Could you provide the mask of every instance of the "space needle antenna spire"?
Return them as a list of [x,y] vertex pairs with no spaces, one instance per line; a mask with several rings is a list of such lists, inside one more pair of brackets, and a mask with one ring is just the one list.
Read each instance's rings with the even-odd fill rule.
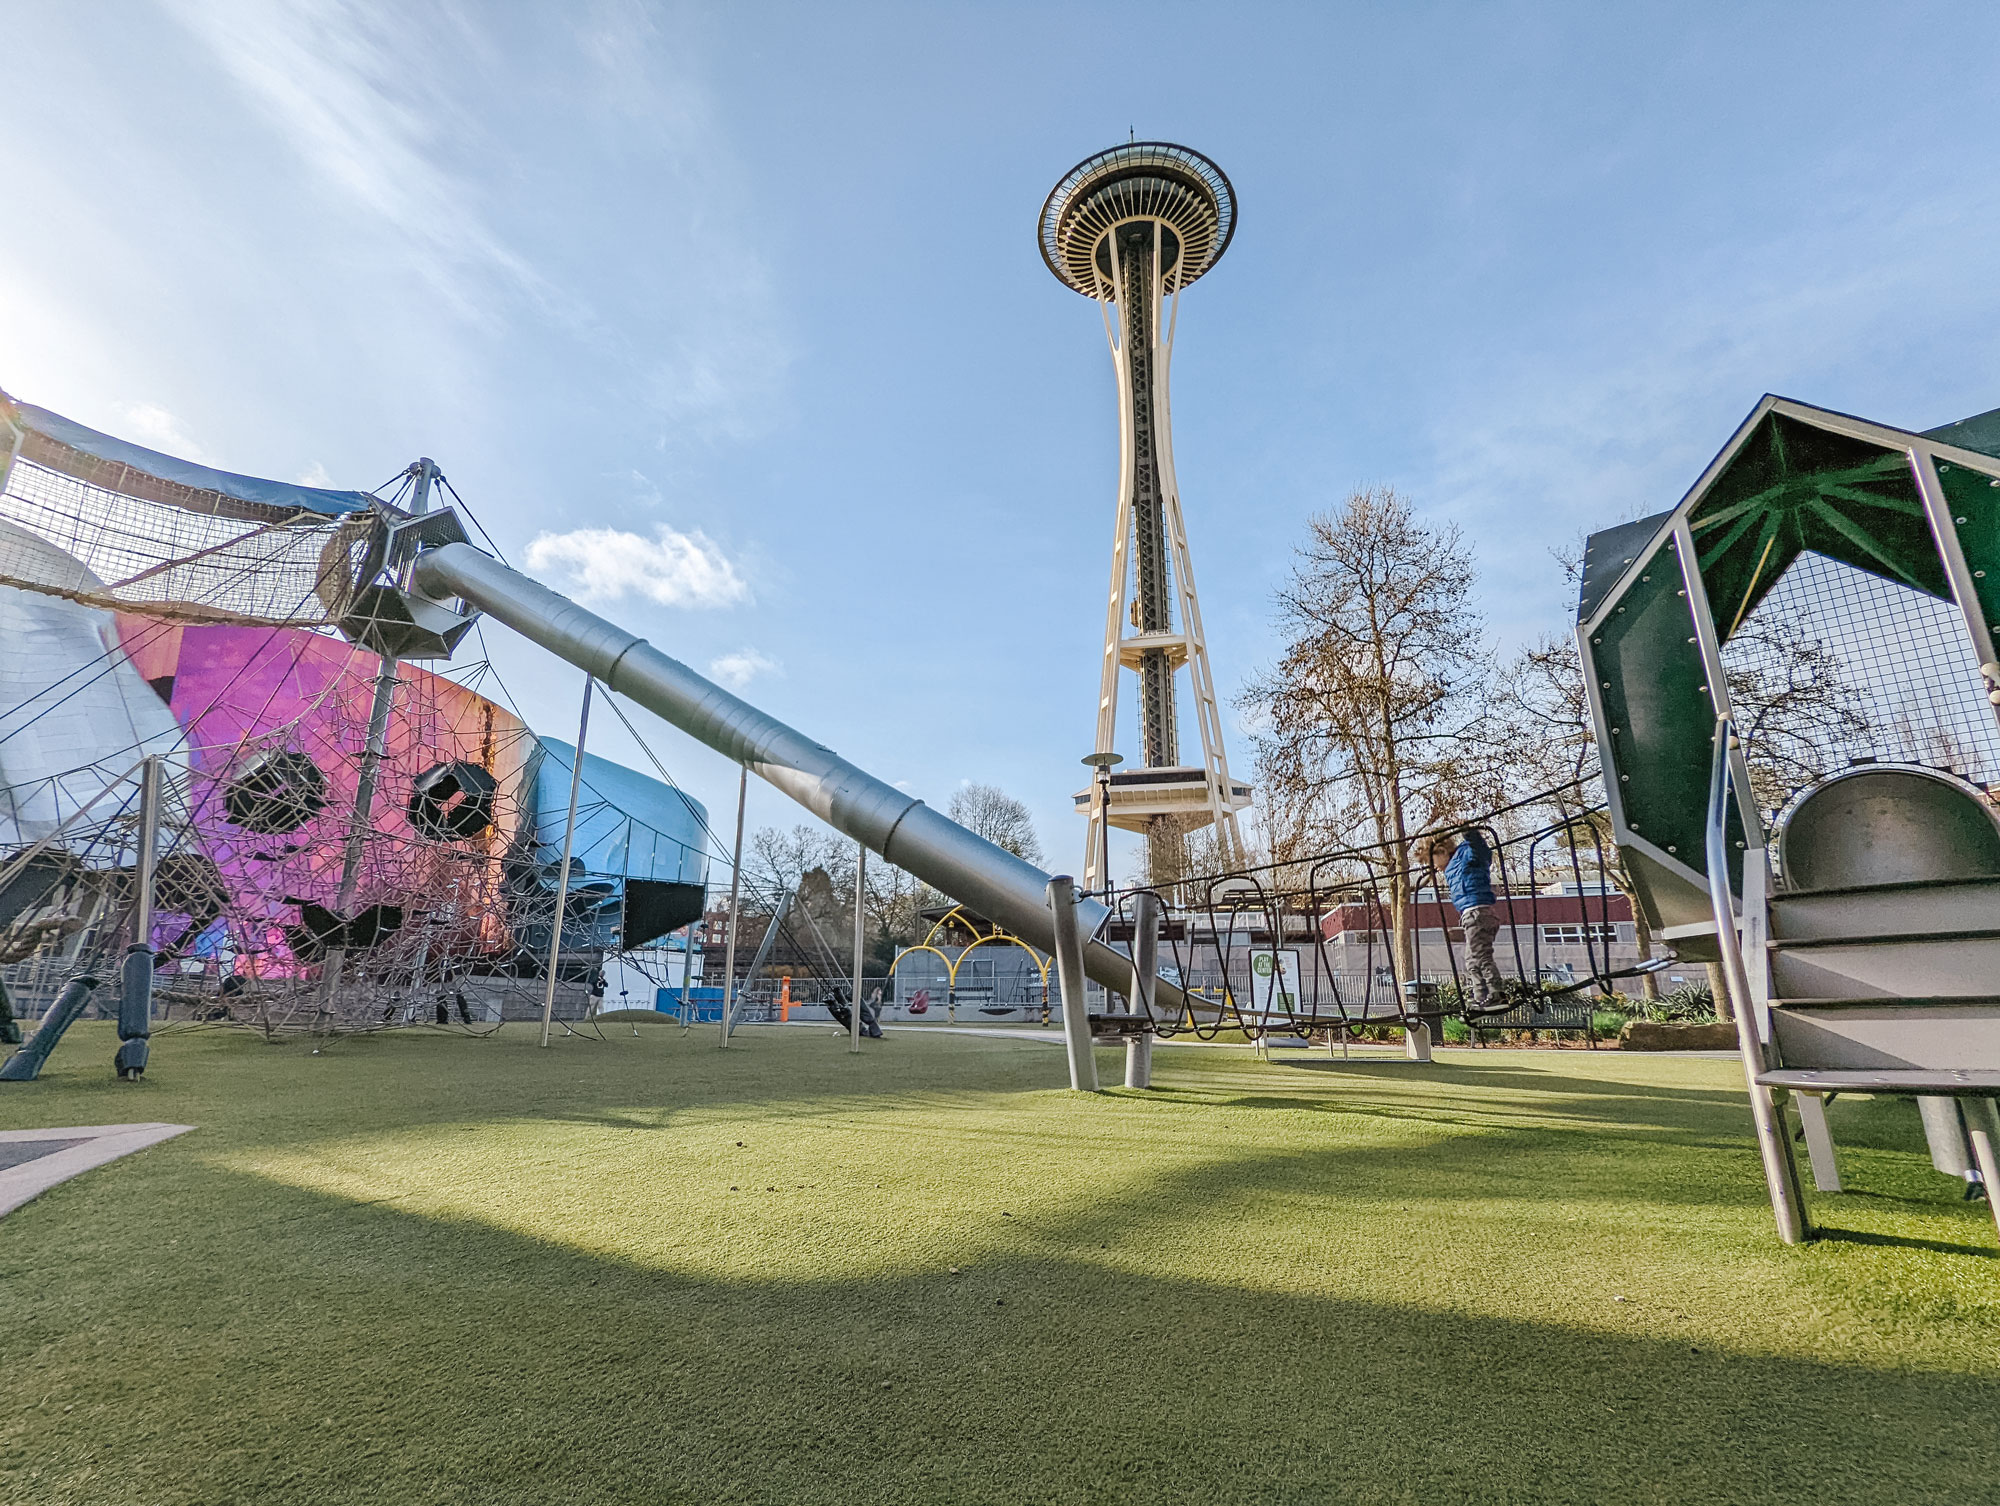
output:
[[[1108,793],[1088,788],[1075,798],[1087,815],[1085,888],[1103,888],[1103,823],[1146,834],[1150,881],[1170,884],[1187,874],[1187,834],[1212,826],[1220,865],[1235,868],[1246,860],[1236,813],[1250,803],[1250,789],[1229,773],[1173,461],[1169,409],[1169,374],[1180,292],[1219,262],[1236,228],[1236,200],[1227,176],[1201,154],[1171,143],[1131,141],[1085,159],[1062,177],[1042,207],[1038,237],[1044,260],[1060,282],[1098,302],[1116,376],[1120,418],[1120,466],[1094,756],[1115,753],[1122,672],[1137,675],[1139,761],[1109,776]],[[1200,765],[1182,763],[1177,678],[1184,671],[1201,750]]]

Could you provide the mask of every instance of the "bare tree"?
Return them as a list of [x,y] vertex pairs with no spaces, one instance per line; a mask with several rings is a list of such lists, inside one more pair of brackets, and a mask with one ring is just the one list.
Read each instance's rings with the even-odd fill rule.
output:
[[[1744,744],[1755,799],[1766,814],[1775,813],[1799,790],[1839,768],[1867,739],[1866,692],[1848,680],[1840,656],[1813,632],[1811,622],[1795,608],[1768,602],[1723,646],[1728,693]],[[1598,757],[1577,648],[1573,636],[1548,634],[1522,650],[1499,676],[1488,733],[1499,805],[1554,790],[1535,806],[1536,820],[1582,821],[1612,855]],[[1606,876],[1631,900],[1640,957],[1652,956],[1651,937],[1622,856],[1611,856]],[[1581,547],[1554,551],[1569,581],[1581,577]],[[1640,980],[1644,996],[1657,998],[1657,982],[1649,973]]]
[[1839,653],[1814,634],[1810,620],[1797,606],[1767,602],[1744,622],[1723,648],[1729,698],[1750,771],[1752,792],[1767,817],[1778,812],[1796,792],[1844,766],[1851,754],[1867,747],[1869,727],[1864,711],[1868,692],[1850,681]]
[[[797,886],[799,905],[810,912],[821,933],[845,965],[847,946],[852,935],[856,844],[824,827],[800,824],[788,829],[760,828],[752,837],[745,863],[746,883],[753,898],[745,900],[746,915],[755,907],[773,911],[781,894]],[[944,902],[943,896],[897,866],[872,857],[866,872],[863,901],[869,967],[886,969],[898,951],[920,939],[927,925],[920,912]]]
[[1387,487],[1354,492],[1335,511],[1315,516],[1276,604],[1287,648],[1277,667],[1251,685],[1243,700],[1269,721],[1257,742],[1258,773],[1270,811],[1267,823],[1278,861],[1362,840],[1379,848],[1399,980],[1409,981],[1416,970],[1411,919],[1413,834],[1465,814],[1479,760],[1478,735],[1485,704],[1483,624],[1470,602],[1475,567],[1457,527],[1429,528],[1415,518],[1407,501]]
[[969,782],[954,793],[945,812],[954,821],[1015,855],[1038,865],[1044,861],[1044,854],[1029,811],[1025,804],[992,784]]
[[[1615,885],[1626,898],[1634,918],[1636,946],[1641,959],[1652,957],[1651,935],[1621,854],[1612,842],[1609,822],[1604,810],[1601,769],[1576,642],[1572,635],[1546,634],[1518,652],[1498,676],[1488,728],[1498,806],[1532,799],[1517,818],[1524,824],[1563,823],[1568,827],[1558,848],[1581,860],[1586,845],[1594,850],[1580,867],[1597,871],[1597,853],[1604,854],[1603,869],[1594,876]],[[1639,978],[1642,996],[1658,998],[1657,980],[1648,972]],[[1572,562],[1558,553],[1566,568]]]

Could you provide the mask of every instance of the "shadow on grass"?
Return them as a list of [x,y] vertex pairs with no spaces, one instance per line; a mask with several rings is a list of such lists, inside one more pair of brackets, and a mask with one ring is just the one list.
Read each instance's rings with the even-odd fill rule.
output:
[[[205,1173],[201,1210],[138,1201],[106,1219],[79,1198],[11,1231],[18,1261],[67,1273],[51,1290],[0,1287],[0,1355],[17,1405],[0,1417],[0,1497],[162,1505],[230,1500],[396,1503],[699,1502],[1474,1501],[1989,1501],[1995,1379],[1731,1351],[1658,1332],[1627,1333],[1152,1277],[1102,1265],[1084,1250],[1024,1255],[929,1253],[921,1269],[852,1280],[824,1254],[770,1280],[703,1280],[638,1254],[616,1258],[478,1224],[431,1219],[224,1173]],[[714,1238],[754,1238],[759,1205],[731,1204]]]
[[[1407,1083],[1414,1075],[1426,1082],[1539,1093],[1568,1093],[1582,1098],[1597,1095],[1665,1098],[1679,1101],[1741,1104],[1744,1096],[1740,1088],[1698,1088],[1632,1083],[1609,1076],[1599,1078],[1537,1066],[1480,1062],[1475,1066],[1455,1056],[1439,1058],[1428,1064],[1376,1060],[1342,1062],[1329,1060],[1281,1061],[1276,1064],[1296,1071],[1360,1079],[1379,1076],[1386,1081]],[[1608,1070],[1617,1059],[1607,1053],[1605,1065]],[[1393,1070],[1406,1067],[1414,1071]]]
[[2000,1259],[2000,1252],[1992,1248],[1876,1232],[1840,1229],[1817,1222],[1814,1227],[1814,1238],[1824,1242],[1921,1250],[1950,1255]]

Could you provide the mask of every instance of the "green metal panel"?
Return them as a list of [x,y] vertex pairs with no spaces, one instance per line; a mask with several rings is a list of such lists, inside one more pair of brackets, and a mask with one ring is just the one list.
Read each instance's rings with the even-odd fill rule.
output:
[[1758,426],[1708,489],[1689,517],[1718,638],[1726,641],[1799,554],[1808,549],[1947,601],[1952,594],[1905,454],[1773,413]]
[[2000,458],[2000,408],[1966,419],[1925,431],[1924,436],[1960,448],[1974,451]]
[[1599,741],[1617,788],[1626,826],[1698,872],[1705,870],[1702,855],[1710,760],[1710,738],[1715,720],[1675,543],[1669,537],[1656,549],[1614,607],[1589,636],[1591,658],[1605,720]]
[[1951,510],[1955,533],[1973,576],[1973,587],[1990,629],[2000,635],[2000,479],[1957,464],[1941,461],[1936,464],[1940,482]]

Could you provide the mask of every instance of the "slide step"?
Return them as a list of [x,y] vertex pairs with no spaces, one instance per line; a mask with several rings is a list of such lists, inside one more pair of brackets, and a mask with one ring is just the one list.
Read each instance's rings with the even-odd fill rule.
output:
[[1982,880],[1781,893],[1771,895],[1771,932],[1774,940],[1800,943],[1902,937],[1915,941],[1989,934],[2000,922],[2000,881]]
[[1789,938],[1773,938],[1766,943],[1771,951],[1793,951],[1842,946],[1869,946],[1895,944],[1948,944],[1974,940],[2000,939],[2000,928],[1965,929],[1914,934],[1908,932]]
[[1815,889],[1778,889],[1771,892],[1769,898],[1775,904],[1829,897],[1856,895],[1881,895],[1967,888],[1973,889],[2000,884],[2000,874],[1986,878],[1953,878],[1907,881],[1899,883],[1844,886]]
[[1947,996],[1884,996],[1866,997],[1844,996],[1802,996],[1768,1000],[1771,1009],[1908,1008],[1968,1008],[2000,1006],[2000,995],[1951,995]]
[[1906,1093],[1927,1096],[2000,1096],[2000,1069],[1927,1070],[1923,1069],[1779,1069],[1757,1073],[1758,1084],[1804,1092],[1861,1092]]

